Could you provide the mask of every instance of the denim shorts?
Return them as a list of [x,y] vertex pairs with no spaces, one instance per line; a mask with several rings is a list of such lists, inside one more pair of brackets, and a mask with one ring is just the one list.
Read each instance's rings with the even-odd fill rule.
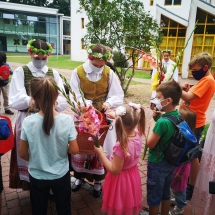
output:
[[164,159],[161,162],[157,163],[153,163],[148,161],[147,168],[147,204],[150,206],[159,206],[162,200],[170,200],[170,186],[173,178],[175,166],[171,165],[169,162]]

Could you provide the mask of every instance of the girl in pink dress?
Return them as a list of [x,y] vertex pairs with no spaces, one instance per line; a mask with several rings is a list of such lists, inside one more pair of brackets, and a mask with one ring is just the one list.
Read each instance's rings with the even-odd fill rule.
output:
[[[188,179],[190,172],[191,163],[187,163],[175,168],[174,173],[174,177],[171,184],[171,188],[174,195],[174,199],[175,207],[169,213],[169,215],[179,215],[184,213],[184,208],[187,204],[186,196],[186,192]],[[195,130],[196,120],[196,113],[193,111],[185,107],[179,110],[180,114],[188,124],[193,131]]]
[[129,105],[120,106],[115,110],[116,120],[115,124],[116,130],[117,140],[118,140],[116,144],[113,148],[113,152],[109,159],[105,155],[103,152],[102,147],[98,148],[95,147],[95,151],[100,158],[103,164],[107,171],[107,174],[105,178],[103,189],[103,198],[102,211],[108,213],[108,215],[138,215],[142,208],[142,200],[141,181],[139,172],[137,164],[139,160],[141,154],[142,142],[142,136],[145,130],[145,113],[143,108],[139,105],[133,103],[129,103]]

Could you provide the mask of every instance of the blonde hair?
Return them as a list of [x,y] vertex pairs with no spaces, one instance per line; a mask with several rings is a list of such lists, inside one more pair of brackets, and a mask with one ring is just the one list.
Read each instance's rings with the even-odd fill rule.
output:
[[123,151],[124,151],[125,155],[129,155],[128,150],[128,138],[126,130],[127,131],[131,131],[135,129],[136,126],[138,130],[138,132],[142,135],[146,134],[145,133],[145,112],[143,107],[140,108],[140,112],[136,111],[138,110],[134,108],[127,104],[123,106],[126,108],[126,114],[121,116],[118,116],[116,119],[115,125],[116,131],[117,141],[119,141]]
[[197,64],[203,67],[204,65],[208,65],[209,70],[210,69],[212,65],[213,60],[212,56],[208,53],[206,52],[202,52],[204,53],[200,53],[194,56],[191,60],[188,65],[189,70],[191,70],[194,65]]

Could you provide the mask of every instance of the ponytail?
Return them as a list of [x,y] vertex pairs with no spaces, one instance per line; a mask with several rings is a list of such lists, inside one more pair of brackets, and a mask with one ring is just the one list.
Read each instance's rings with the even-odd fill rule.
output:
[[121,116],[117,117],[117,118],[115,122],[115,127],[116,131],[117,141],[119,141],[122,148],[122,149],[127,156],[128,154],[128,139],[126,131],[125,131]]
[[138,124],[138,130],[141,135],[145,135],[145,111],[143,106],[141,106],[140,111],[140,116]]

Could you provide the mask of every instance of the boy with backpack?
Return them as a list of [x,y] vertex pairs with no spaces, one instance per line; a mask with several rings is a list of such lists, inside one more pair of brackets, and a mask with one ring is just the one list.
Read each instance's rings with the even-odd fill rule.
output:
[[[156,122],[155,126],[150,132],[147,140],[147,144],[149,148],[147,170],[147,202],[149,206],[149,215],[158,215],[159,211],[159,206],[161,202],[161,215],[168,215],[170,207],[170,187],[173,177],[175,167],[164,158],[164,151],[168,146],[173,135],[176,129],[175,125],[168,119],[164,117],[170,115],[178,119],[179,119],[179,113],[176,107],[178,105],[182,92],[180,85],[174,81],[168,81],[170,82],[165,82],[159,85],[156,90],[157,95],[155,101],[156,107],[159,111],[154,111],[153,115]],[[161,111],[165,112],[161,118]]]
[[[212,57],[208,52],[204,52],[196,55],[192,58],[188,65],[189,69],[192,73],[193,77],[198,81],[196,85],[190,89],[190,84],[185,83],[183,87],[184,90],[181,97],[186,103],[189,109],[196,112],[196,119],[195,134],[198,142],[200,138],[206,122],[206,112],[213,96],[215,91],[215,82],[213,77],[210,71],[213,61]],[[189,182],[187,189],[187,200],[191,199],[199,168],[199,161],[197,157],[191,161],[191,167],[190,171]]]

